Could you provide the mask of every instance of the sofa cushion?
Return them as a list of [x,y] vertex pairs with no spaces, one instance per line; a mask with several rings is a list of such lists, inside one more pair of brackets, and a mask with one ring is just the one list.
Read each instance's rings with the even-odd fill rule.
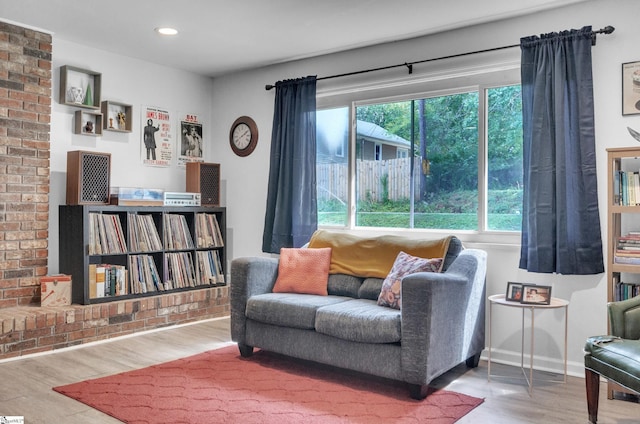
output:
[[372,300],[377,301],[381,290],[384,279],[380,278],[366,278],[362,284],[358,292],[358,298]]
[[336,296],[324,296],[290,293],[268,293],[253,296],[248,299],[246,309],[246,317],[250,319],[270,324],[282,326],[306,329],[314,329],[317,309],[320,307],[347,301],[351,298]]
[[278,276],[272,291],[275,293],[299,293],[321,295],[328,295],[327,289],[329,270],[331,255],[331,248],[281,248],[278,269]]
[[[386,235],[366,238],[342,232],[332,232],[325,230],[316,230],[309,241],[309,247],[313,248],[332,247],[330,274],[340,273],[363,277],[373,277],[384,278],[388,275],[399,252],[403,251],[414,256],[429,258],[444,257],[450,253],[452,257],[451,261],[458,255],[461,246],[457,239],[452,246],[455,252],[449,252],[450,243],[454,237],[450,236],[436,240],[411,239],[403,236]],[[445,260],[448,266],[449,261]]]
[[419,272],[439,272],[442,266],[443,258],[434,258],[430,259],[413,256],[400,251],[389,274],[384,281],[377,301],[377,305],[390,307],[396,309],[401,309],[401,302],[402,304],[401,294],[402,278],[407,275]]
[[349,341],[365,343],[390,343],[401,342],[401,318],[400,311],[389,308],[378,306],[375,301],[363,299],[354,299],[318,308],[316,313],[315,328],[317,332]]
[[362,278],[344,274],[331,274],[328,278],[328,295],[347,296],[354,298],[358,298],[358,292],[362,284],[363,280]]

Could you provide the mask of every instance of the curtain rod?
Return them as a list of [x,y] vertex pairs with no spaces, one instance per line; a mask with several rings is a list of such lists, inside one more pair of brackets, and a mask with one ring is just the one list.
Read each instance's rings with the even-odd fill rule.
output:
[[[407,62],[400,64],[386,66],[382,67],[363,70],[317,78],[316,81],[343,77],[372,72],[384,70],[401,67],[407,67],[409,75],[413,73],[413,65],[434,61],[455,58],[470,55],[495,51],[512,48],[521,46],[519,44],[510,45],[504,46],[469,52],[445,56],[434,58],[411,62]],[[614,32],[615,28],[612,26],[606,26],[606,27],[596,31],[591,31],[592,45],[596,45],[596,34],[610,34]],[[267,91],[275,88],[275,85],[268,84],[264,86]]]

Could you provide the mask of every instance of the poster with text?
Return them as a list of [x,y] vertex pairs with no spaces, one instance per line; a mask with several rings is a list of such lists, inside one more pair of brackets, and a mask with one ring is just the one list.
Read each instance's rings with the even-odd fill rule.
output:
[[180,152],[178,158],[179,165],[184,167],[187,162],[203,162],[203,128],[201,123],[199,123],[197,115],[189,114],[181,120],[180,127]]
[[142,121],[141,125],[142,131],[141,154],[143,164],[151,166],[157,166],[166,167],[170,166],[173,156],[173,147],[170,114],[166,109],[146,106],[142,108]]

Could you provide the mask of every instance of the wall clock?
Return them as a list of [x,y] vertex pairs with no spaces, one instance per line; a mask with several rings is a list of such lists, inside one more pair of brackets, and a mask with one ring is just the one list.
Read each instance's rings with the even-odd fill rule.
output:
[[247,116],[242,116],[235,120],[230,129],[229,138],[231,149],[239,156],[247,156],[253,152],[257,144],[258,138],[258,129],[254,120]]

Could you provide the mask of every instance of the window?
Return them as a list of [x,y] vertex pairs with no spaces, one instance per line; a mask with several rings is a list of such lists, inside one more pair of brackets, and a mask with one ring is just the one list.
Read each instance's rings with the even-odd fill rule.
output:
[[[520,85],[505,85],[494,87],[440,91],[435,95],[408,96],[388,102],[355,101],[344,107],[319,111],[317,117],[318,139],[318,209],[319,225],[331,225],[365,227],[410,228],[485,231],[519,231],[521,227],[522,189],[522,129]],[[321,154],[340,143],[348,153],[346,158]],[[349,189],[351,180],[355,188],[350,200]],[[353,204],[353,217],[349,216],[349,202]],[[349,129],[352,125],[356,131],[349,138]],[[349,160],[353,170],[349,176]],[[350,138],[354,148],[348,148]]]

